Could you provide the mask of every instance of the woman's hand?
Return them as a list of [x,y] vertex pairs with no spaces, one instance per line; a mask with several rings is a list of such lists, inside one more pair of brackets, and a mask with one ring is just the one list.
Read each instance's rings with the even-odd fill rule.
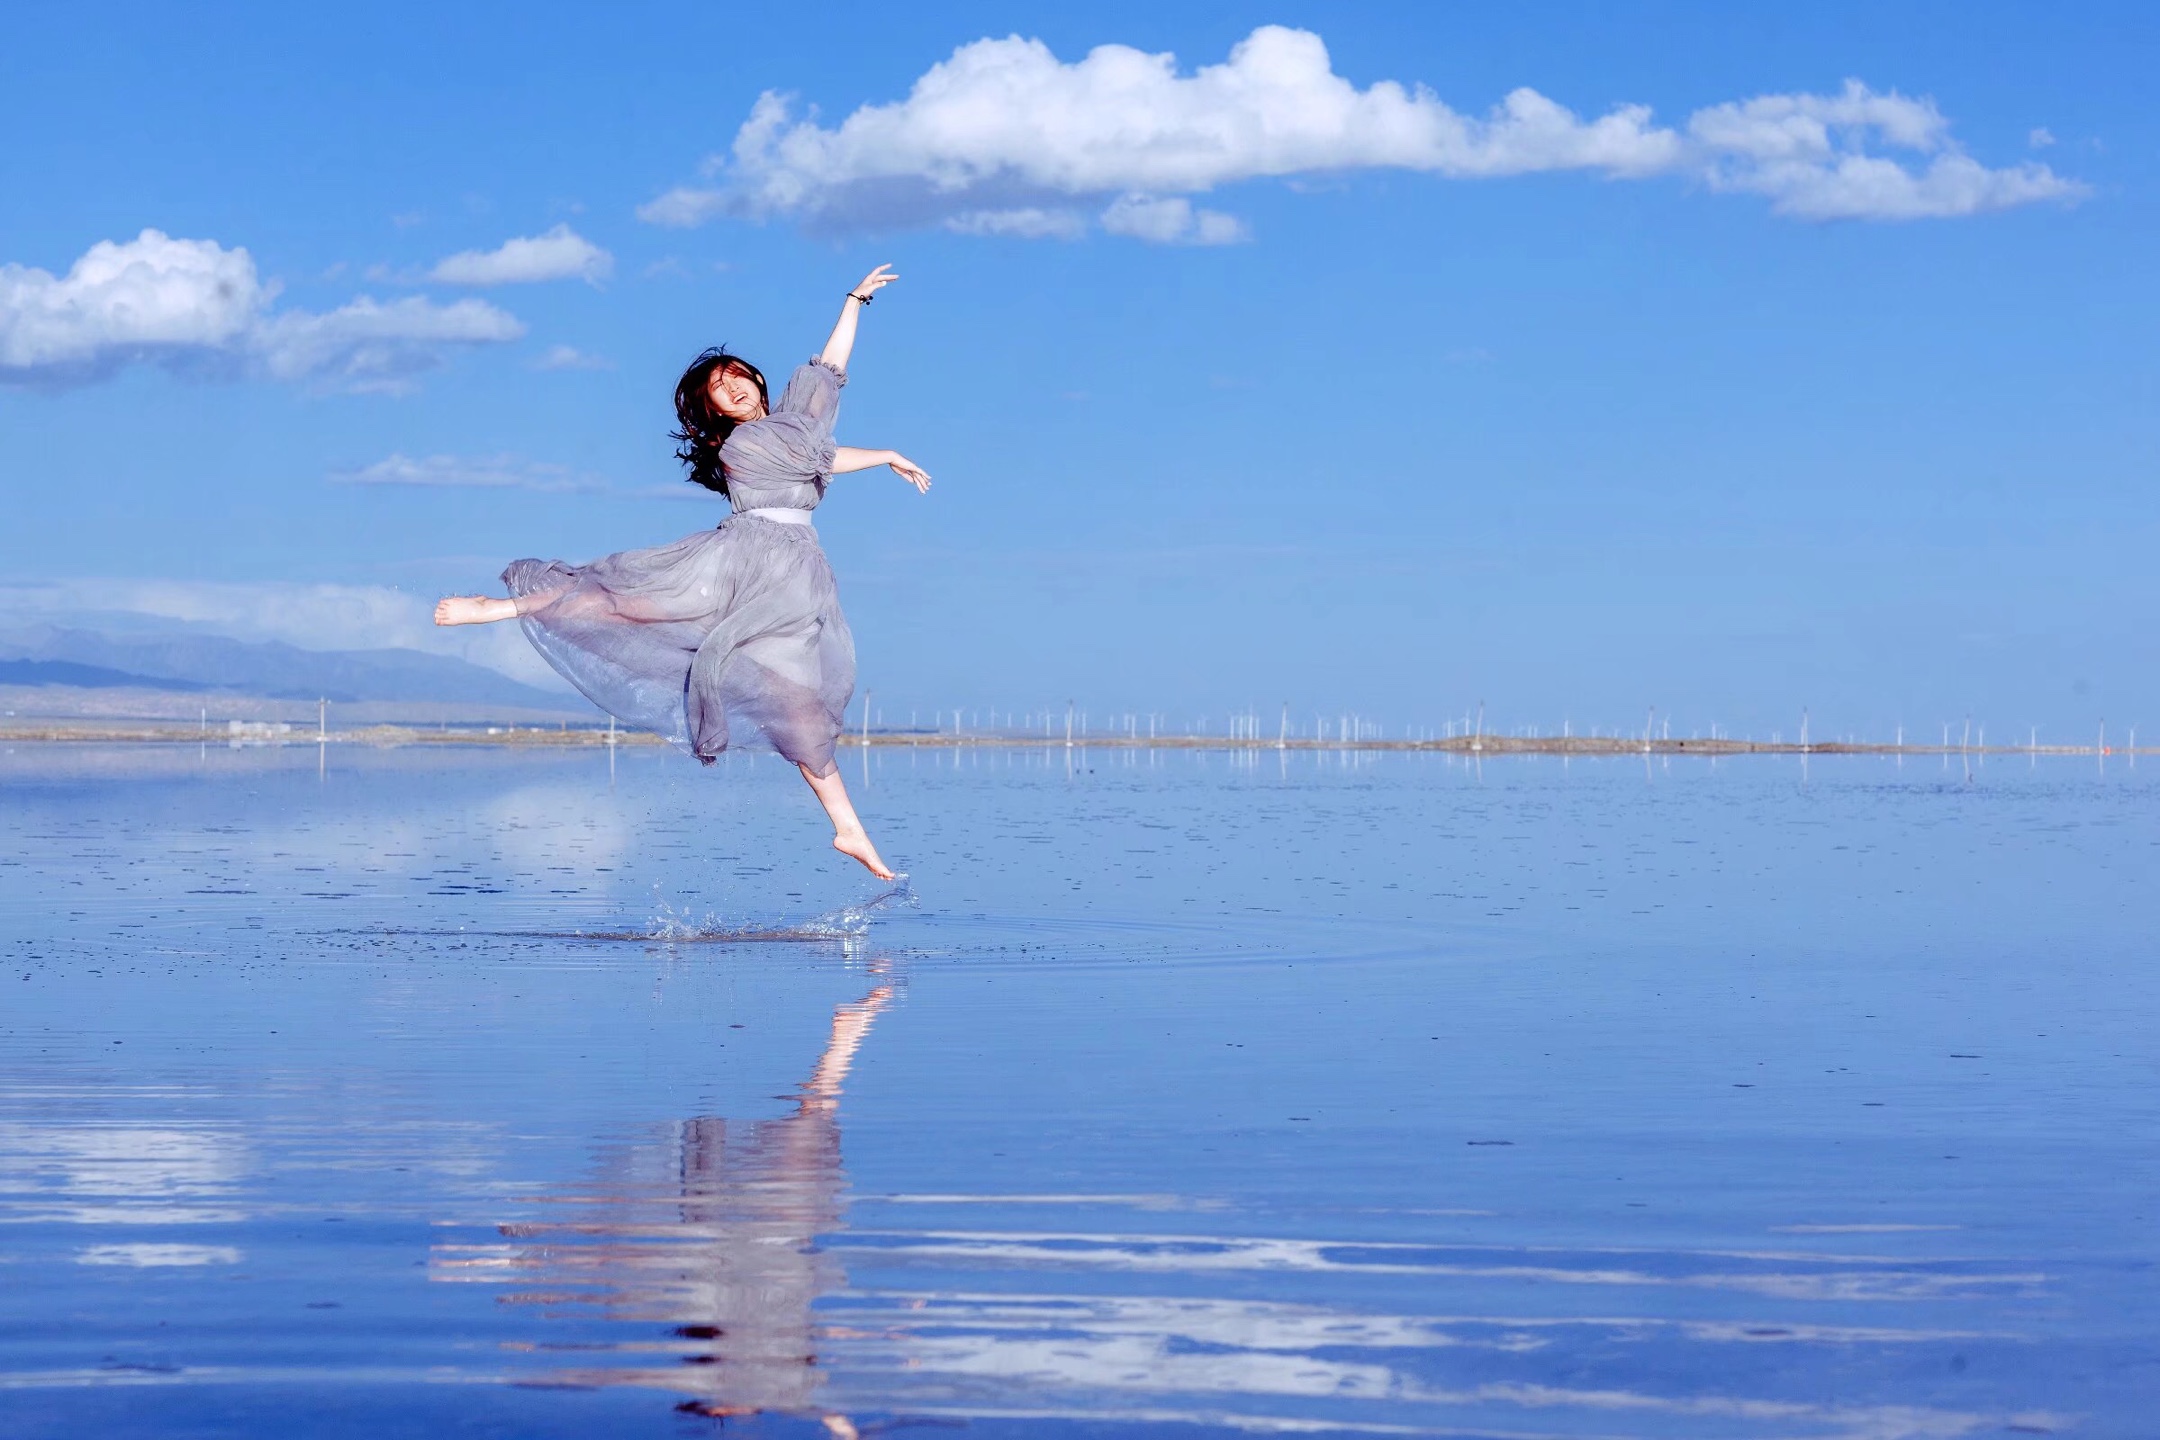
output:
[[889,273],[892,267],[888,264],[881,264],[862,280],[850,293],[866,300],[884,286],[898,280],[897,274]]
[[856,337],[860,313],[878,290],[897,279],[890,266],[881,264],[851,290],[841,304],[841,313],[818,358],[835,369],[845,373]]
[[926,494],[931,484],[930,475],[905,457],[895,454],[887,463],[894,472],[917,489],[919,493]]
[[836,446],[830,473],[836,475],[866,470],[881,465],[887,466],[922,493],[926,493],[932,481],[929,474],[896,451],[867,449],[847,446]]

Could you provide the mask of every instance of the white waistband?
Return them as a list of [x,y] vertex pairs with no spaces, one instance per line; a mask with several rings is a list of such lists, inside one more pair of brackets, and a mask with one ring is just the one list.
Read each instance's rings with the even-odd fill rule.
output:
[[811,512],[805,509],[786,507],[759,507],[746,509],[737,513],[774,522],[795,525],[808,526],[812,525]]

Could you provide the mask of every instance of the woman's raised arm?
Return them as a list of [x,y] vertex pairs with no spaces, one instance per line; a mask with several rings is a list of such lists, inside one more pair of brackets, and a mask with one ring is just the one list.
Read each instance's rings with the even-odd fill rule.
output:
[[843,301],[842,311],[825,345],[817,359],[845,373],[856,335],[860,310],[867,305],[878,290],[897,279],[897,275],[889,273],[890,265],[880,265],[852,290]]

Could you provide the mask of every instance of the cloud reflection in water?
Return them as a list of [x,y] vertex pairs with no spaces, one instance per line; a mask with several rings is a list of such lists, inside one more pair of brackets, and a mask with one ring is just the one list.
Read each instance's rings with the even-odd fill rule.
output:
[[[1581,1434],[1583,1426],[1656,1424],[1658,1433],[1807,1436],[1844,1440],[1963,1436],[2013,1420],[2051,1428],[2058,1418],[1916,1405],[1826,1404],[1729,1385],[1670,1393],[1597,1383],[1598,1359],[1621,1349],[1688,1356],[1679,1370],[1742,1376],[1748,1367],[1715,1356],[1809,1348],[2019,1345],[2019,1335],[1953,1328],[1660,1314],[1404,1314],[1234,1296],[1101,1293],[1102,1275],[1236,1288],[1238,1274],[1410,1277],[1434,1286],[1504,1284],[1564,1311],[1551,1289],[1629,1292],[1646,1312],[1665,1308],[1649,1297],[1674,1288],[1775,1303],[1929,1302],[2032,1291],[2046,1277],[1963,1261],[1785,1250],[1642,1250],[1379,1243],[1236,1235],[850,1228],[838,1106],[856,1055],[896,991],[883,979],[858,1000],[835,1007],[825,1047],[785,1115],[751,1122],[703,1115],[665,1127],[666,1138],[611,1149],[588,1187],[549,1198],[576,1218],[499,1226],[505,1244],[435,1246],[432,1279],[509,1286],[501,1300],[561,1320],[597,1318],[642,1327],[612,1339],[510,1344],[538,1366],[514,1378],[557,1387],[645,1387],[682,1396],[676,1409],[712,1417],[773,1414],[816,1419],[834,1435],[855,1436],[859,1417],[1202,1425],[1262,1432]],[[1205,1213],[1219,1204],[1165,1195],[951,1195],[879,1197],[878,1204]],[[958,1289],[949,1283],[966,1274],[1036,1282],[1026,1289]],[[847,1263],[875,1269],[881,1284],[851,1287]]]

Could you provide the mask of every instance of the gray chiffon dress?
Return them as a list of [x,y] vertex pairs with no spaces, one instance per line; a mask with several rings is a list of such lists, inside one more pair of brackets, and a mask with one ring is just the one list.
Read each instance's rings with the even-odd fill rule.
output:
[[814,510],[829,484],[835,449],[833,430],[845,374],[820,360],[799,366],[767,418],[737,426],[720,450],[733,514],[722,525],[658,548],[620,552],[582,566],[530,559],[514,561],[503,575],[529,641],[581,694],[632,727],[653,730],[709,764],[727,747],[760,740],[820,777],[836,773],[833,751],[855,683],[854,647],[829,566],[811,525],[785,523],[742,512],[761,509]]

